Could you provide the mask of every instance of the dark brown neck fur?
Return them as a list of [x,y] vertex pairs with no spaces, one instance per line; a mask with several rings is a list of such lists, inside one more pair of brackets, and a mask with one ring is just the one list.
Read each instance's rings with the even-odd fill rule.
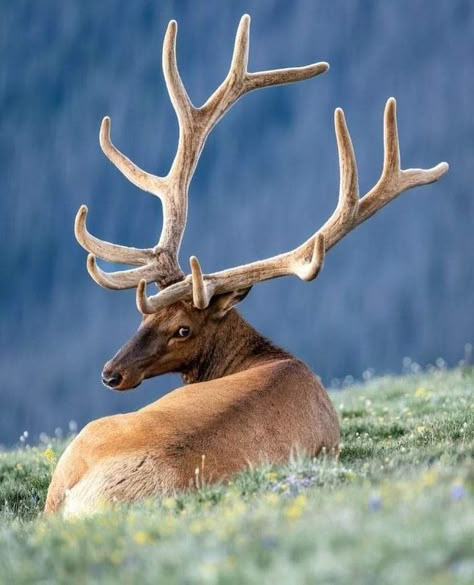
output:
[[184,383],[204,382],[239,372],[272,360],[292,358],[291,354],[277,347],[259,333],[244,320],[236,310],[232,309],[222,320],[213,337],[208,340],[203,348],[198,360],[187,369],[180,372]]

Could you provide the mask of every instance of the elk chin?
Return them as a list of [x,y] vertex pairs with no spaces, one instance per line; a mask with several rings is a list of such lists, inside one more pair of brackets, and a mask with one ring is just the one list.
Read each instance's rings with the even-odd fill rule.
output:
[[114,387],[108,386],[107,387],[113,390],[121,392],[122,391],[127,391],[135,389],[140,386],[144,379],[144,375],[141,375],[137,377],[128,377],[124,379],[122,383],[118,386]]

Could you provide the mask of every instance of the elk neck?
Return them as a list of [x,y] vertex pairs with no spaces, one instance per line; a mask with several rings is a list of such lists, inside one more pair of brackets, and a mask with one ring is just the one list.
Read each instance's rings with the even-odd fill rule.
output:
[[198,358],[187,368],[183,369],[180,373],[184,383],[188,384],[207,381],[233,374],[267,362],[279,359],[287,359],[292,358],[291,354],[276,346],[254,329],[236,310],[232,309],[227,314],[216,329],[214,334],[204,342],[202,351]]

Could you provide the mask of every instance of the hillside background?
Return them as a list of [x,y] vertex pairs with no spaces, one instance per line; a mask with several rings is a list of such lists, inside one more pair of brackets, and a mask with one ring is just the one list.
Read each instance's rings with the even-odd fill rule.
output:
[[326,59],[332,66],[328,74],[300,84],[256,92],[240,100],[210,136],[191,187],[188,225],[181,256],[184,267],[190,254],[196,254],[207,272],[288,250],[307,238],[331,213],[337,201],[338,181],[337,156],[332,121],[334,107],[344,107],[356,150],[362,193],[378,179],[382,157],[382,112],[387,97],[397,96],[403,166],[428,168],[445,159],[452,167],[442,182],[407,193],[343,241],[330,255],[318,280],[309,284],[290,278],[257,286],[242,306],[242,312],[257,328],[309,363],[327,382],[373,368],[378,373],[399,372],[405,355],[424,366],[441,356],[451,366],[463,357],[464,345],[474,340],[474,197],[472,181],[474,154],[474,74],[474,6],[469,0],[327,1],[260,0],[255,2],[81,0],[0,1],[0,232],[3,247],[0,256],[0,444],[14,443],[25,429],[33,436],[103,415],[137,408],[181,383],[175,375],[151,380],[134,392],[119,395],[104,389],[99,381],[102,365],[134,331],[139,322],[133,293],[101,290],[85,272],[85,254],[73,237],[73,219],[81,203],[89,205],[89,228],[97,236],[119,243],[147,247],[154,244],[161,227],[160,202],[130,185],[106,159],[98,146],[99,122],[106,113],[113,118],[113,142],[142,168],[165,175],[176,149],[177,125],[161,73],[161,44],[168,20],[178,19],[178,62],[193,103],[201,104],[226,75],[238,20],[244,11],[252,14],[250,70],[300,65]]

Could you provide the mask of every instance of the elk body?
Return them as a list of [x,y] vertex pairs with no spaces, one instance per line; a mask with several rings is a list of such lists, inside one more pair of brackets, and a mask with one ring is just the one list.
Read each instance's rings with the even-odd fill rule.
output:
[[[229,74],[203,106],[196,108],[191,102],[180,79],[175,57],[176,22],[169,23],[163,47],[163,68],[167,86],[179,123],[179,138],[176,156],[167,177],[153,176],[139,168],[114,147],[110,140],[110,118],[103,119],[99,140],[106,155],[132,183],[162,199],[163,225],[157,246],[144,250],[107,243],[91,235],[86,228],[87,207],[82,206],[76,218],[75,233],[79,242],[89,253],[87,264],[90,275],[99,285],[114,289],[137,288],[137,306],[144,316],[136,335],[103,367],[103,383],[119,391],[136,387],[145,379],[168,372],[180,372],[185,385],[137,412],[103,418],[88,424],[66,449],[55,470],[47,495],[46,512],[62,511],[65,515],[89,513],[112,501],[131,501],[222,480],[249,465],[287,460],[295,449],[316,456],[322,449],[338,454],[339,422],[331,402],[319,379],[300,361],[261,336],[234,309],[256,282],[293,274],[308,282],[320,272],[326,251],[356,227],[405,190],[438,180],[449,168],[445,162],[433,168],[401,170],[394,99],[387,101],[384,122],[384,163],[380,180],[364,197],[359,196],[356,163],[343,112],[338,108],[334,114],[340,169],[340,189],[337,209],[324,225],[297,249],[274,257],[211,274],[204,274],[196,257],[190,258],[190,274],[186,277],[177,259],[186,222],[188,188],[207,136],[215,124],[241,96],[255,89],[307,79],[328,70],[326,62],[304,67],[252,73],[247,72],[249,16],[242,17],[237,33]],[[97,267],[96,258],[138,267],[108,274]],[[158,293],[148,297],[145,286],[153,281],[160,289]]]

